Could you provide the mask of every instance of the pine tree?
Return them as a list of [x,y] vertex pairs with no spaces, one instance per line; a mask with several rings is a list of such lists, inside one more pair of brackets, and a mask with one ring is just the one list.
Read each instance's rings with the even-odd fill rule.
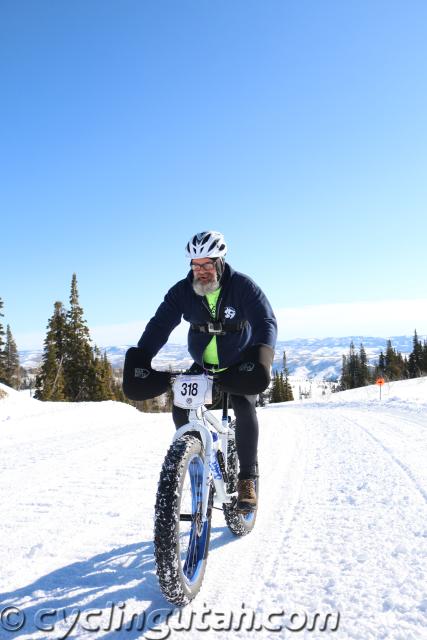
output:
[[422,369],[423,375],[427,375],[427,342],[425,339],[424,341],[422,351]]
[[34,398],[46,401],[62,401],[66,400],[65,391],[64,374],[63,363],[57,354],[57,349],[55,343],[45,344],[45,351],[43,357],[43,362],[39,373],[36,378],[35,385],[35,391]]
[[367,386],[370,382],[370,376],[367,357],[365,349],[361,342],[359,353],[359,367],[357,385],[358,387]]
[[340,382],[340,386],[341,390],[351,389],[357,386],[360,379],[360,359],[355,350],[355,346],[352,340],[351,342],[348,356],[343,355],[342,364],[342,370]]
[[116,399],[126,402],[121,386],[114,378],[112,368],[105,352],[102,356],[99,348],[91,348],[89,331],[83,316],[83,310],[79,304],[76,275],[73,274],[70,297],[70,309],[66,311],[61,302],[56,302],[53,315],[48,323],[42,365],[36,379],[36,388],[35,397],[41,400],[93,401],[112,400]]
[[113,387],[113,376],[111,364],[108,360],[106,352],[101,356],[99,349],[95,346],[94,353],[94,358],[95,380],[94,388],[91,395],[91,400],[97,401],[112,400],[116,399]]
[[104,400],[108,399],[115,400],[116,398],[114,383],[113,369],[111,364],[108,359],[106,351],[104,351],[102,358],[103,380],[105,392]]
[[409,377],[412,378],[420,377],[422,375],[423,365],[423,350],[422,345],[418,338],[417,332],[415,329],[413,340],[413,349],[409,357],[408,365],[409,373]]
[[403,358],[401,353],[394,349],[392,345],[391,340],[387,340],[385,357],[384,360],[384,374],[388,381],[392,381],[404,379],[406,376],[406,364]]
[[70,300],[70,308],[67,313],[67,325],[65,345],[64,373],[65,393],[68,400],[73,401],[90,401],[96,393],[96,363],[90,343],[89,330],[83,316],[83,310],[79,303],[76,273],[72,277]]
[[377,371],[378,375],[383,376],[384,376],[385,370],[385,357],[383,351],[381,351],[379,358]]
[[356,353],[355,346],[352,342],[350,348],[350,371],[352,383],[352,388],[356,388],[361,386],[362,378],[361,365],[360,358],[359,354]]
[[279,385],[281,402],[284,402],[286,399],[286,392],[285,390],[284,375],[282,370],[279,375]]
[[409,361],[407,356],[402,357],[401,354],[400,355],[402,359],[402,379],[408,379],[409,377]]
[[289,382],[288,376],[286,375],[285,374],[284,383],[284,401],[293,401],[294,399],[292,388]]
[[348,355],[342,355],[342,369],[339,388],[341,390],[346,390],[366,386],[370,381],[370,375],[366,352],[362,343],[360,346],[359,353],[357,353],[353,341],[351,341]]
[[341,375],[339,385],[339,390],[345,390],[350,388],[349,368],[347,356],[343,354],[342,357],[342,364]]
[[6,338],[6,342],[3,354],[5,377],[6,384],[11,387],[18,390],[20,387],[20,371],[19,356],[16,344],[13,338],[11,330],[9,325],[7,325]]
[[[4,340],[5,334],[3,326],[0,321],[0,382],[6,383],[6,378],[5,359],[4,348],[5,344]],[[0,297],[0,318],[5,316],[2,311],[4,304]]]
[[[270,403],[276,403],[289,401],[294,399],[292,389],[289,383],[287,369],[280,372],[276,371],[273,376],[272,384],[270,392]],[[286,362],[285,358],[284,360],[285,364]]]
[[280,376],[277,370],[273,376],[272,385],[270,395],[270,403],[274,403],[283,402],[283,389],[281,385]]
[[294,399],[293,395],[292,388],[289,382],[289,374],[287,366],[286,350],[283,353],[283,372],[284,376],[283,383],[283,389],[284,401],[293,401]]
[[64,372],[65,350],[67,328],[66,319],[66,313],[61,302],[57,301],[54,305],[54,312],[47,325],[47,334],[44,343],[44,350],[41,367],[39,373],[36,378],[34,397],[40,400],[61,401],[68,399],[65,393]]

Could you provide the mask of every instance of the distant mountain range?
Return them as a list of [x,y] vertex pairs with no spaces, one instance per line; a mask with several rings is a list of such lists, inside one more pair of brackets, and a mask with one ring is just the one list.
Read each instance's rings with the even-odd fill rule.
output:
[[[376,364],[381,350],[385,351],[387,338],[359,336],[350,336],[338,338],[332,337],[328,338],[296,339],[285,341],[279,341],[276,346],[273,368],[282,369],[283,351],[286,351],[288,369],[290,374],[298,378],[308,379],[329,380],[337,379],[341,375],[342,355],[348,353],[351,340],[357,348],[363,343],[370,364]],[[159,368],[184,368],[190,365],[192,360],[188,353],[186,345],[172,344],[166,344],[154,360],[154,367]],[[104,348],[113,367],[118,368],[122,367],[126,351],[130,345],[110,346]],[[37,367],[41,360],[42,354],[41,350],[19,352],[21,365],[26,369],[31,369]],[[389,338],[394,348],[403,354],[409,354],[412,350],[412,336],[394,336]],[[427,336],[418,336],[422,341]]]

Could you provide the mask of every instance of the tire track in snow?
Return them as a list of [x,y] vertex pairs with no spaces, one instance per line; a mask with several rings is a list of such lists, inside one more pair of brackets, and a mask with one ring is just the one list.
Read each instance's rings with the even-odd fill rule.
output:
[[411,468],[397,457],[390,448],[383,443],[380,438],[375,435],[371,431],[356,420],[343,416],[343,419],[352,424],[355,425],[370,437],[376,444],[380,446],[383,451],[387,453],[394,463],[403,471],[405,475],[414,485],[427,504],[427,492],[421,485]]
[[[286,542],[278,554],[273,574],[269,578],[276,601],[287,612],[306,612],[310,620],[316,613],[341,612],[340,632],[336,636],[360,640],[386,638],[420,638],[425,624],[424,604],[425,598],[424,582],[427,553],[424,501],[397,465],[390,466],[390,457],[356,425],[335,408],[294,407],[295,416],[303,416],[307,435],[307,468],[298,507],[288,532]],[[397,635],[389,634],[390,629],[399,629]],[[376,418],[367,414],[365,419],[372,422]],[[402,486],[402,474],[406,481]]]
[[[283,412],[277,414],[277,419],[271,420],[263,429],[262,422],[263,412],[260,412],[260,445],[259,449],[260,469],[260,486],[259,507],[255,527],[251,533],[241,538],[236,537],[226,529],[222,514],[216,511],[213,523],[213,533],[219,527],[223,529],[219,540],[224,539],[227,544],[217,545],[218,536],[212,535],[211,546],[206,573],[201,592],[191,606],[196,611],[202,602],[221,603],[226,604],[227,610],[240,611],[242,603],[253,609],[259,608],[261,603],[266,602],[266,608],[271,607],[272,601],[270,591],[271,585],[266,576],[273,575],[277,557],[286,541],[286,534],[293,518],[304,480],[305,468],[304,427],[300,424],[283,424]],[[288,430],[286,451],[282,450],[284,428]],[[219,639],[221,635],[214,634]]]

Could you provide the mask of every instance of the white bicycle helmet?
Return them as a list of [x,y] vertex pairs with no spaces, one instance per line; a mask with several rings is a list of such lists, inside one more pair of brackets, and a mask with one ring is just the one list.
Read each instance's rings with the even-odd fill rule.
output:
[[225,256],[227,251],[227,247],[222,233],[215,231],[204,231],[193,236],[186,245],[186,256],[191,259],[206,258],[221,258]]

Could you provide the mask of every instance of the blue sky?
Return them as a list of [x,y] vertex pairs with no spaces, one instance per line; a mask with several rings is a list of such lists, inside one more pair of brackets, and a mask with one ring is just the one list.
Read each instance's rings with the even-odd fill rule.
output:
[[[280,338],[360,334],[388,335],[427,331],[426,258],[427,204],[427,4],[423,1],[244,0],[44,1],[3,0],[0,6],[0,74],[3,94],[0,103],[0,215],[1,221],[0,296],[19,349],[40,346],[55,299],[67,303],[72,273],[77,272],[81,304],[96,339],[104,346],[122,341],[135,342],[169,287],[188,272],[183,247],[192,233],[209,228],[222,230],[228,240],[230,265],[252,276],[262,286],[278,314]],[[411,300],[411,312],[405,314],[403,300]]]

